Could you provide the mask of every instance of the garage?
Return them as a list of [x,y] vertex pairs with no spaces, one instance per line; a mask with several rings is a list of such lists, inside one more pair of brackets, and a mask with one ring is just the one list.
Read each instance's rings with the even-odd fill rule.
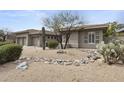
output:
[[40,46],[40,42],[39,37],[32,37],[32,41],[31,39],[32,43],[32,46]]
[[17,40],[17,44],[25,46],[23,45],[26,45],[26,37],[18,37]]

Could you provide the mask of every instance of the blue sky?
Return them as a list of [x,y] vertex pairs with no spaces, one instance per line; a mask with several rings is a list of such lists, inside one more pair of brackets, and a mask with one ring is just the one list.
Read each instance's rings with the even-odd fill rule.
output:
[[[20,31],[26,29],[41,29],[43,25],[42,26],[42,22],[41,20],[46,17],[48,17],[57,13],[61,11],[49,10],[20,10],[0,10],[0,28],[7,28],[11,31]],[[112,10],[113,11],[107,10],[74,10],[76,11],[71,11],[75,13],[76,13],[81,16],[82,16],[85,22],[85,24],[101,24],[109,22],[116,21],[120,23],[123,23],[124,21],[124,11],[118,11],[120,10],[116,11]]]

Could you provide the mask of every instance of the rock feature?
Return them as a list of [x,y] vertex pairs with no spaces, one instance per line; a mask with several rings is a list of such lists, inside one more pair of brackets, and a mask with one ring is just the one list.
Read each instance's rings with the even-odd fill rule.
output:
[[28,67],[28,63],[27,62],[23,62],[21,63],[18,65],[17,65],[16,69],[19,69],[23,71],[27,69]]
[[[24,70],[28,68],[28,64],[32,63],[33,62],[42,62],[48,64],[55,64],[68,66],[66,65],[72,65],[79,66],[83,64],[87,64],[95,62],[99,62],[96,60],[100,60],[101,58],[99,54],[95,51],[86,51],[88,52],[88,56],[85,58],[74,60],[69,60],[59,59],[51,58],[37,57],[21,57],[13,63],[18,65],[17,66],[16,69],[19,69]],[[56,52],[58,53],[62,54],[67,52],[66,51],[60,50]]]
[[94,60],[100,59],[102,57],[95,51],[88,51],[88,55],[87,58]]
[[78,62],[74,62],[73,65],[78,66],[80,66],[80,63]]
[[66,54],[66,51],[62,50],[58,50],[57,53],[58,54]]

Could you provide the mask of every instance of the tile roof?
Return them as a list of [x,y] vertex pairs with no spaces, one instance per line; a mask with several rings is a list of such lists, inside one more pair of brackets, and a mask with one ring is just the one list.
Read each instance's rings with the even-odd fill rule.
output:
[[[96,29],[100,28],[98,29],[103,28],[107,28],[108,26],[108,24],[97,24],[93,25],[85,25],[74,27],[70,30],[76,30],[85,29],[83,30],[88,29]],[[61,31],[66,31],[68,29],[66,28],[62,28]]]
[[[33,34],[42,34],[42,30],[30,29],[25,30],[16,32],[14,33],[16,34],[26,33]],[[48,35],[55,35],[54,32],[46,30],[45,33]]]

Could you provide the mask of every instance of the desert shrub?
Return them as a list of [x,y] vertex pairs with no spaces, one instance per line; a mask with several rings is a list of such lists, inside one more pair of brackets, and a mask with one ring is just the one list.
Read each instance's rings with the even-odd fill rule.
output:
[[0,42],[0,46],[12,43],[13,42],[9,42],[8,41],[4,42]]
[[105,42],[101,42],[101,43],[97,45],[97,50],[103,57],[105,62],[107,62],[109,64],[113,64],[119,61],[120,59],[123,63],[124,61],[124,45],[119,42],[121,41],[117,40],[113,40],[111,43],[105,44],[103,43]]
[[55,40],[49,40],[48,43],[48,47],[54,49],[58,46],[58,42]]
[[22,51],[22,46],[15,44],[8,44],[0,46],[0,64],[7,63],[8,62],[17,60],[20,56]]

